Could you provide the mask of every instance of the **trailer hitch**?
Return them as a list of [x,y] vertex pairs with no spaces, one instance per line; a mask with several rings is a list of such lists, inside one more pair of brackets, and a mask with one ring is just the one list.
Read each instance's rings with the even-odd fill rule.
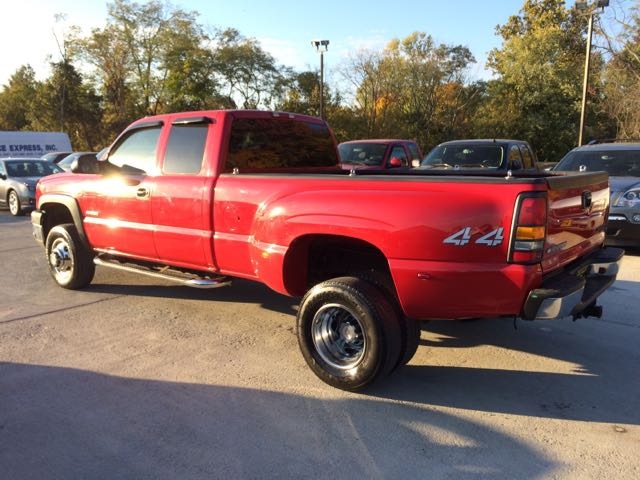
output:
[[601,305],[596,305],[596,302],[594,301],[586,307],[580,312],[574,315],[573,318],[574,321],[580,318],[587,318],[589,317],[602,318],[603,308]]

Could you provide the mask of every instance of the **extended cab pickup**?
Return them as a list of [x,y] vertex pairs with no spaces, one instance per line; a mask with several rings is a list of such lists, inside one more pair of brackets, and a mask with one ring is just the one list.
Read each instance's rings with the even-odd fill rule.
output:
[[115,141],[96,165],[73,165],[72,172],[45,177],[37,186],[37,209],[32,213],[33,235],[44,244],[49,272],[61,288],[78,289],[92,282],[96,265],[138,272],[202,288],[228,285],[232,276],[261,281],[279,293],[302,297],[297,316],[297,336],[305,361],[320,379],[341,389],[358,390],[409,361],[419,345],[419,320],[517,316],[530,320],[601,315],[596,299],[615,280],[623,251],[603,245],[609,202],[608,176],[603,173],[556,174],[545,172],[505,174],[488,170],[470,176],[467,172],[416,169],[395,175],[384,171],[345,171],[339,167],[335,140],[328,126],[321,119],[293,114],[252,111],[203,111],[147,117],[132,124]]

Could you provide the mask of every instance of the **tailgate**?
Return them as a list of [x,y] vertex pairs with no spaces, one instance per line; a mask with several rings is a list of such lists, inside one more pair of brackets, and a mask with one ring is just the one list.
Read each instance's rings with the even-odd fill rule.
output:
[[548,207],[547,234],[542,263],[543,272],[548,272],[572,261],[601,246],[604,241],[606,224],[609,207],[609,181],[608,174],[601,172],[590,173],[580,172],[555,175],[547,178],[548,188]]

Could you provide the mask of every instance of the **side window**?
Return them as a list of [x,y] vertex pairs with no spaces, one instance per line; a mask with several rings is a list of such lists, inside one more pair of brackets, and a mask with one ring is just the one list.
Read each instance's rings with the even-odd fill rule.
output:
[[521,155],[519,149],[517,145],[512,145],[510,149],[508,158],[509,162],[509,168],[514,170],[523,168],[523,164]]
[[192,174],[198,174],[201,170],[208,129],[208,124],[172,125],[164,159],[163,170],[164,173]]
[[392,151],[391,151],[389,159],[396,157],[400,159],[402,163],[402,166],[407,166],[408,164],[408,159],[405,151],[403,146],[399,145],[398,145],[394,147],[393,147]]
[[124,171],[130,173],[151,173],[155,169],[157,144],[161,129],[159,126],[155,128],[149,128],[133,130],[128,136],[124,138],[110,154],[108,158],[110,164],[120,167]]
[[421,157],[418,146],[412,143],[408,145],[408,147],[413,161],[413,159],[421,160]]
[[532,153],[526,145],[520,145],[520,148],[522,156],[523,162],[523,166],[525,169],[529,169],[534,168],[534,164],[533,157]]

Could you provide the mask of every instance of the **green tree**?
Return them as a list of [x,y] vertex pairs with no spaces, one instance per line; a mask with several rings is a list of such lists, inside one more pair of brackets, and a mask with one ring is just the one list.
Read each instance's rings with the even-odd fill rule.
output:
[[84,63],[93,67],[93,80],[104,101],[104,126],[111,138],[135,118],[169,111],[211,108],[219,106],[214,70],[213,53],[209,47],[210,40],[197,20],[197,12],[186,12],[160,0],[138,3],[127,0],[114,0],[107,5],[108,14],[106,27],[94,29],[89,37],[77,39],[75,45]]
[[0,92],[0,130],[16,131],[29,129],[30,125],[28,114],[31,108],[31,104],[37,88],[38,84],[35,79],[34,71],[29,65],[25,65],[18,68]]
[[282,98],[277,102],[276,107],[279,110],[317,116],[319,113],[319,84],[318,73],[311,71],[297,72],[289,70],[283,76],[279,90],[282,91]]
[[[33,130],[49,131],[64,131],[70,136],[72,144],[76,150],[94,150],[104,147],[103,135],[99,125],[102,113],[100,106],[100,98],[91,87],[84,82],[81,76],[72,64],[63,61],[51,64],[52,72],[51,77],[37,87],[28,115],[30,126]],[[64,116],[59,114],[64,108]]]
[[142,113],[131,87],[133,74],[131,61],[126,43],[120,34],[117,26],[111,24],[102,29],[94,29],[90,36],[78,41],[80,56],[84,63],[93,67],[92,76],[93,83],[101,94],[103,102],[103,115],[102,122],[106,136],[112,138],[134,119],[140,117]]
[[283,92],[279,89],[284,86],[282,69],[276,65],[275,60],[270,54],[263,50],[255,39],[243,37],[237,30],[232,28],[219,32],[217,39],[217,45],[214,51],[215,63],[215,73],[221,88],[222,97],[229,108],[271,108]]
[[[497,27],[497,33],[503,37],[503,46],[490,52],[488,66],[496,73],[497,78],[488,82],[486,99],[479,111],[475,123],[476,135],[486,137],[513,137],[528,140],[536,149],[541,160],[556,161],[577,143],[585,44],[584,34],[586,25],[586,18],[577,14],[576,9],[566,9],[564,0],[526,0],[519,15],[510,17],[505,25]],[[594,62],[595,69],[599,63],[597,58]]]

